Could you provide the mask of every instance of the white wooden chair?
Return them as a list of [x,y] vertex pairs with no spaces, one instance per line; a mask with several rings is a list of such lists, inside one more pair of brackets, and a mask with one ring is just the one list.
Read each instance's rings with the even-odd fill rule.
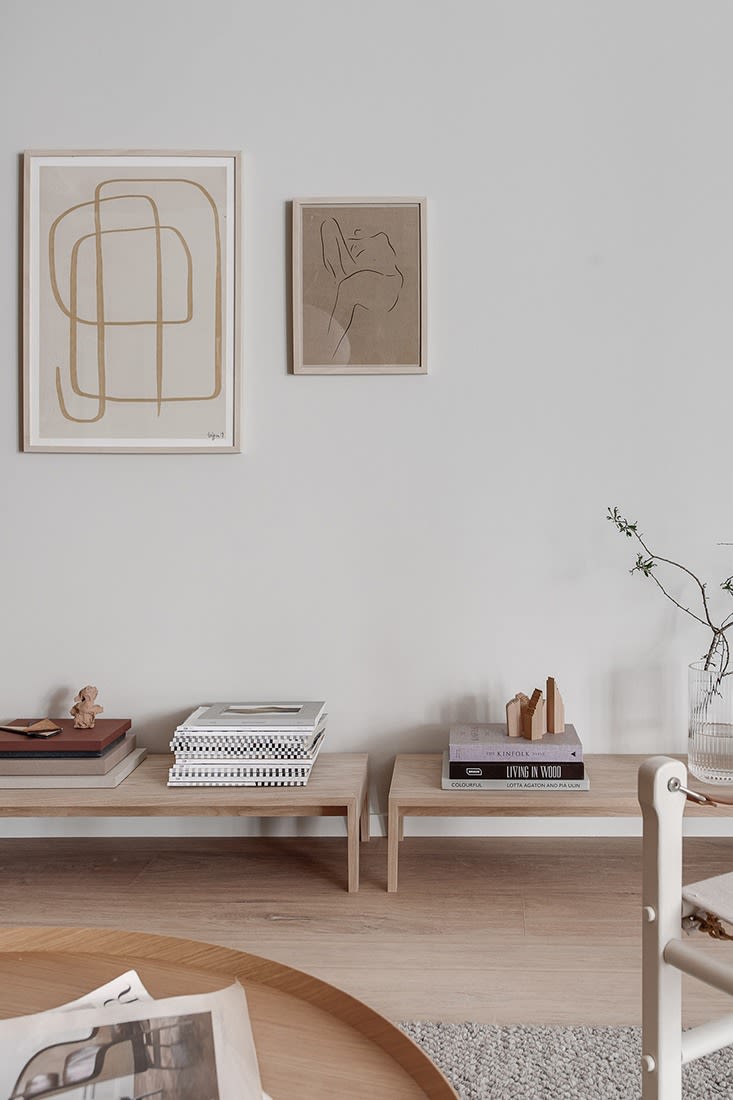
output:
[[688,797],[700,802],[713,801],[688,789],[687,769],[680,761],[658,755],[643,762],[638,774],[638,795],[643,817],[642,984],[642,1100],[681,1100],[682,1065],[733,1043],[733,1013],[682,1032],[681,977],[682,972],[733,996],[733,946],[728,952],[721,946],[719,959],[701,952],[684,933],[693,929],[721,930],[720,920],[733,923],[733,872],[682,887],[682,836],[684,808]]

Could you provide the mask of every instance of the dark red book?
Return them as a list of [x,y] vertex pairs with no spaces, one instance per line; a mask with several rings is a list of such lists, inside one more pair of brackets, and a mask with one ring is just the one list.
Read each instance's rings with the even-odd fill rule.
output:
[[[11,732],[7,730],[0,730],[0,757],[31,757],[56,758],[100,756],[122,738],[131,727],[131,719],[98,718],[93,729],[75,729],[72,718],[52,720],[61,728],[61,732],[49,738],[37,738]],[[27,726],[36,719],[17,719],[7,725]]]

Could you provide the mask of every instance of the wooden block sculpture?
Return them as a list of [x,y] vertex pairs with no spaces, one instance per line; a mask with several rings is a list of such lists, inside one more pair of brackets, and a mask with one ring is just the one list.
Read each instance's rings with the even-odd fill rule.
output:
[[548,677],[546,683],[547,717],[547,732],[553,734],[563,733],[565,729],[565,716],[563,699],[557,687],[554,677]]
[[523,737],[530,740],[540,740],[546,733],[555,734],[564,732],[565,728],[564,703],[554,678],[548,677],[546,683],[546,698],[538,687],[530,697],[519,691],[506,705],[507,733],[509,737]]
[[545,734],[545,715],[544,698],[540,689],[535,689],[529,701],[523,717],[523,738],[530,740],[540,740]]
[[507,726],[507,732],[509,737],[519,737],[523,735],[523,714],[529,702],[529,697],[523,693],[518,693],[506,704]]

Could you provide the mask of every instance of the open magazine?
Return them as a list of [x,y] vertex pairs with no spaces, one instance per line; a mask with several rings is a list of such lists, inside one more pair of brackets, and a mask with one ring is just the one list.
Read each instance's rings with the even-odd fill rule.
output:
[[53,1010],[0,1021],[0,1100],[200,1100],[271,1100],[262,1089],[245,994],[238,982],[218,992],[160,999],[151,998],[135,971],[130,971],[81,998]]

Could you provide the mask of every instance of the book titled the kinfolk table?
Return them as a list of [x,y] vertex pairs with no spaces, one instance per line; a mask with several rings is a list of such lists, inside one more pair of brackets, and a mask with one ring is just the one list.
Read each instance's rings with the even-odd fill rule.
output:
[[542,738],[533,741],[518,737],[508,737],[505,723],[453,725],[449,734],[449,757],[451,761],[458,761],[495,763],[529,761],[566,762],[583,762],[583,747],[574,725],[566,725],[563,733],[545,734]]

